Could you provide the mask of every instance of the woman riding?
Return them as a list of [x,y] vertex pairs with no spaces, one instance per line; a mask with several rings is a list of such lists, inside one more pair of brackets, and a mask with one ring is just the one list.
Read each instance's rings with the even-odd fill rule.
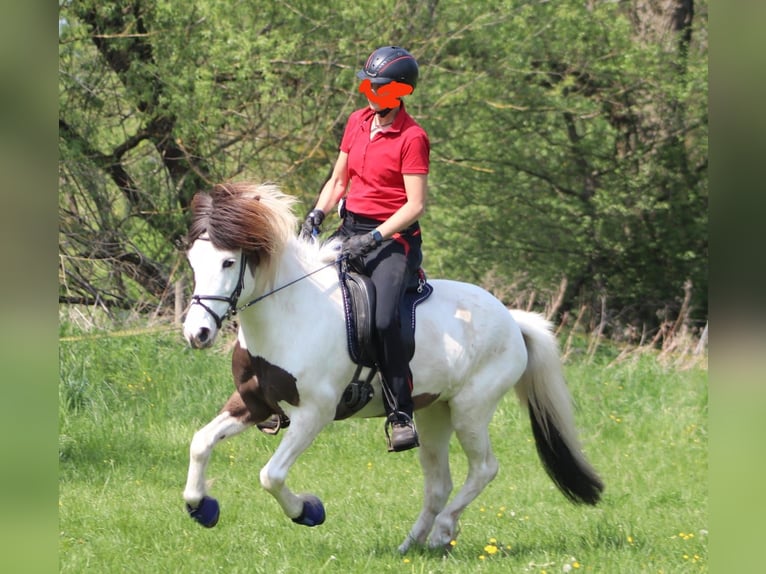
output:
[[383,381],[394,395],[393,405],[384,400],[391,427],[389,451],[404,451],[420,445],[413,421],[412,377],[400,335],[399,305],[408,279],[420,266],[422,259],[419,219],[426,207],[430,146],[427,134],[405,110],[401,96],[412,92],[416,86],[419,72],[417,61],[407,50],[396,46],[385,46],[373,51],[356,77],[363,81],[359,89],[367,95],[369,105],[352,113],[347,122],[332,174],[323,187],[316,205],[307,216],[301,231],[303,238],[316,235],[326,214],[343,199],[342,223],[335,235],[343,240],[343,250],[356,270],[370,277],[376,288],[376,306],[377,352]]

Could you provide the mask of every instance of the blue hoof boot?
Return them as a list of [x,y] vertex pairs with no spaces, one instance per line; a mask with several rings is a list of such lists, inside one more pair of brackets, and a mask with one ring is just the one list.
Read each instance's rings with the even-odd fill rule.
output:
[[191,517],[204,527],[211,528],[217,524],[220,512],[220,508],[216,499],[206,496],[200,501],[198,508],[193,508],[187,504],[186,507],[187,511]]
[[319,525],[323,523],[325,519],[325,511],[322,503],[317,497],[310,495],[304,497],[303,509],[301,515],[296,518],[292,519],[295,523],[311,527]]

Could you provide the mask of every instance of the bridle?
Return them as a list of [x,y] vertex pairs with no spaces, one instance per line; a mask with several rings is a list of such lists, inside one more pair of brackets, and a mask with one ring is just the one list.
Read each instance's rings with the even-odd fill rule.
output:
[[[222,328],[223,321],[228,319],[236,314],[239,309],[237,307],[238,300],[244,285],[244,275],[247,264],[245,255],[243,252],[240,257],[240,265],[238,281],[232,293],[228,297],[213,295],[200,295],[196,294],[191,297],[191,304],[199,305],[212,316],[218,329]],[[216,313],[207,305],[202,301],[223,301],[228,303],[228,308],[222,317]]]
[[[296,283],[330,266],[334,266],[341,260],[347,257],[341,254],[337,259],[301,276],[254,299],[238,307],[237,304],[243,288],[245,272],[247,265],[245,254],[243,252],[241,255],[238,281],[232,293],[228,297],[215,295],[193,295],[191,299],[191,305],[195,304],[199,305],[212,316],[218,329],[221,328],[224,321],[234,316],[240,311],[253,305],[271,295]],[[216,313],[207,305],[202,301],[222,301],[228,303],[228,307],[225,313],[221,317]]]

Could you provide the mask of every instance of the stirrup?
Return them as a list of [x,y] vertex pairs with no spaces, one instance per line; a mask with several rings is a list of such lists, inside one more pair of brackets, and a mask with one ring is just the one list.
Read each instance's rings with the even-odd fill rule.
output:
[[[387,441],[388,452],[399,452],[411,449],[420,446],[418,434],[411,417],[405,413],[400,411],[395,411],[388,416],[384,427]],[[398,443],[393,440],[394,428],[396,426],[406,427],[412,431],[412,437],[407,437],[406,441]],[[388,431],[391,427],[391,432]]]
[[290,423],[290,418],[283,414],[274,414],[263,422],[256,424],[257,428],[266,434],[275,435],[283,428],[289,427]]

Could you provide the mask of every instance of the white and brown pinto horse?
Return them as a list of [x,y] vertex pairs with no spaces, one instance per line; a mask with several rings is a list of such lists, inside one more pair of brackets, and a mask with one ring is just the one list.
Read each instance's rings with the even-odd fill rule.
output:
[[[183,326],[184,336],[193,348],[211,347],[224,319],[239,310],[238,342],[231,362],[237,390],[211,422],[194,434],[190,449],[190,465],[184,494],[187,510],[201,525],[215,526],[220,511],[217,501],[206,493],[205,469],[215,444],[279,413],[291,421],[273,455],[260,472],[260,482],[293,521],[313,527],[326,519],[321,501],[314,494],[296,494],[287,487],[288,470],[324,427],[333,421],[344,390],[356,373],[348,352],[343,305],[337,270],[332,263],[338,251],[298,239],[292,198],[281,193],[275,185],[217,184],[210,193],[198,193],[193,200],[188,256],[195,278],[194,296]],[[487,428],[499,402],[512,387],[529,412],[537,449],[548,474],[567,497],[575,502],[596,504],[603,489],[602,481],[583,455],[574,423],[571,397],[563,378],[557,343],[548,322],[536,314],[515,310],[508,311],[498,299],[475,285],[445,280],[433,280],[434,294],[418,308],[415,354],[411,364],[414,380],[415,421],[420,437],[419,457],[425,479],[423,509],[398,550],[405,553],[413,543],[446,548],[457,535],[457,521],[464,510],[499,472]],[[453,487],[449,463],[449,442],[454,432],[469,462],[466,481],[450,502]],[[368,417],[385,415],[377,380],[374,399],[353,416]]]

